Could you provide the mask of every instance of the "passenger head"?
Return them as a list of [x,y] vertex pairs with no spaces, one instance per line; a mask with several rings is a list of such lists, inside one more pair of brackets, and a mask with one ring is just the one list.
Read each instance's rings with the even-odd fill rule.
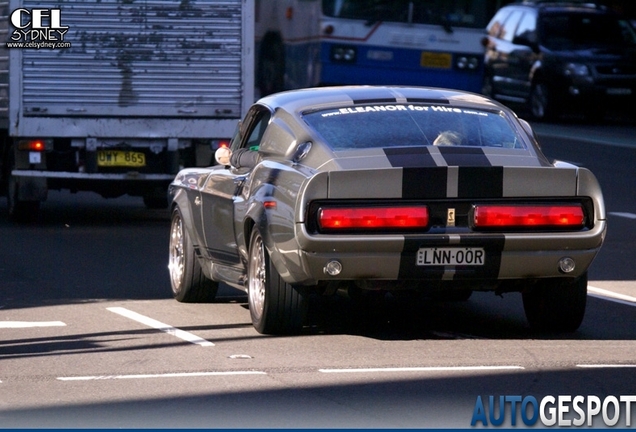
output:
[[434,145],[459,145],[462,143],[462,139],[461,135],[457,132],[451,131],[442,131],[433,142]]

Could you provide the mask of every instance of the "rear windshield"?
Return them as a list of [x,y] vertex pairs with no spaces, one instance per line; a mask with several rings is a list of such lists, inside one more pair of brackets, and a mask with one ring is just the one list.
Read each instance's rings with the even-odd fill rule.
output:
[[502,113],[436,105],[390,104],[388,105],[360,105],[343,108],[313,112],[304,114],[304,118],[308,124],[318,132],[333,150],[361,149],[365,148],[440,145],[451,145],[526,149],[524,143],[520,141],[511,124]]

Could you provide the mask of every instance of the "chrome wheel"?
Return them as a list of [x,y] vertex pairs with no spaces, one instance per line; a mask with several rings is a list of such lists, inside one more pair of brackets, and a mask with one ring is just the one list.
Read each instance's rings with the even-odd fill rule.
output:
[[252,241],[250,252],[250,257],[248,273],[249,277],[248,292],[249,304],[249,308],[253,322],[261,322],[265,306],[265,300],[267,280],[265,254],[263,240],[259,233]]
[[169,262],[169,270],[173,294],[176,296],[183,290],[183,278],[185,262],[184,247],[184,241],[183,224],[180,215],[176,214],[175,215],[172,220],[170,233]]
[[180,302],[196,303],[213,301],[218,290],[218,283],[208,278],[203,271],[196,254],[180,209],[176,207],[173,212],[170,231],[169,250],[169,272],[173,297]]
[[248,276],[248,303],[253,326],[261,334],[291,334],[301,332],[307,312],[308,304],[305,291],[284,281],[273,264],[267,250],[263,237],[258,229],[254,229],[250,238],[249,255],[247,268]]

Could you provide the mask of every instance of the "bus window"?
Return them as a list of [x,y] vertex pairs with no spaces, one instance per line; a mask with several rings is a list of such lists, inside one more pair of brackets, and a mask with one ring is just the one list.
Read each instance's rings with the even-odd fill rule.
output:
[[408,22],[413,23],[439,25],[458,25],[463,27],[484,28],[490,19],[488,8],[484,8],[482,2],[470,0],[323,0],[323,12],[326,16],[373,21]]

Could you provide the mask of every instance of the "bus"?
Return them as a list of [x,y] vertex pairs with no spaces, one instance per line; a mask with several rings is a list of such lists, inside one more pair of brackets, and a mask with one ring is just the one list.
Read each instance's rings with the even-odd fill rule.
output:
[[501,4],[502,0],[256,0],[255,9],[256,89],[262,96],[279,91],[298,88],[331,85],[408,85],[440,87],[479,92],[482,88],[485,27]]

